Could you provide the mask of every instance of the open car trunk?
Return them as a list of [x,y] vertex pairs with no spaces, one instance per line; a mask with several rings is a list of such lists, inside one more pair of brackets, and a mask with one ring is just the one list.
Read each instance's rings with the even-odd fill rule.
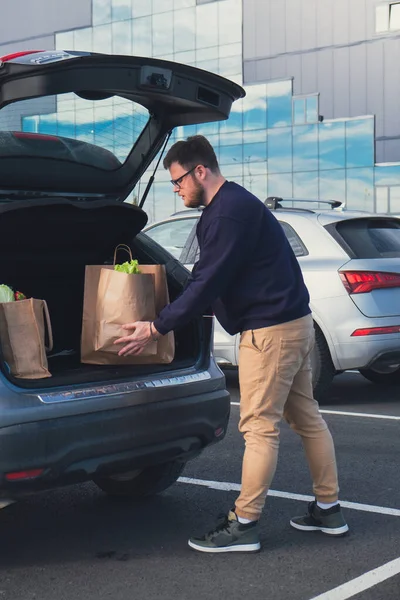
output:
[[114,249],[119,243],[128,244],[141,264],[166,263],[170,296],[172,301],[181,291],[188,273],[184,268],[154,243],[146,246],[145,237],[140,241],[135,238],[147,222],[147,215],[139,208],[129,204],[103,200],[99,201],[77,202],[60,199],[15,202],[0,205],[0,281],[23,293],[27,296],[46,300],[49,308],[54,340],[54,349],[48,354],[49,369],[53,376],[49,379],[33,380],[18,379],[11,376],[6,364],[1,358],[1,370],[16,385],[27,388],[40,388],[133,378],[142,374],[164,372],[193,366],[209,353],[210,335],[208,319],[199,318],[175,333],[176,350],[173,363],[160,365],[102,366],[82,364],[80,360],[80,346],[82,322],[85,265],[112,264]]
[[[26,388],[45,388],[132,378],[148,373],[187,370],[210,360],[211,319],[199,318],[175,333],[175,358],[170,365],[94,366],[80,363],[80,353],[85,265],[111,264],[115,247],[119,244],[128,244],[141,264],[166,263],[171,301],[181,292],[187,276],[185,268],[150,240],[135,238],[147,223],[147,216],[140,208],[123,203],[162,149],[175,127],[225,120],[229,117],[232,103],[246,94],[238,84],[214,74],[179,63],[142,57],[109,55],[72,51],[32,51],[20,52],[0,58],[0,282],[30,297],[47,300],[52,324],[54,347],[47,359],[52,378],[36,380],[13,379],[7,366],[0,355],[1,371],[17,385]],[[142,206],[146,197],[147,188],[140,201]]]

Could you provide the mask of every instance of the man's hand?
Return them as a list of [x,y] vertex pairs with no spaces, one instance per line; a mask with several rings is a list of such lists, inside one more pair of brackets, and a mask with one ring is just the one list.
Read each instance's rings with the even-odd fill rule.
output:
[[124,325],[122,328],[132,333],[115,341],[114,344],[126,344],[119,352],[118,355],[121,356],[137,355],[141,354],[144,348],[149,342],[154,341],[160,337],[160,335],[157,331],[152,323],[140,321]]

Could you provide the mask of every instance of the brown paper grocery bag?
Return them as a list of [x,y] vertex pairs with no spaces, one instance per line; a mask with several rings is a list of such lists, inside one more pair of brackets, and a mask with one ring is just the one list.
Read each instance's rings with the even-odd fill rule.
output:
[[[81,345],[81,362],[86,364],[107,365],[160,364],[168,364],[173,361],[175,350],[174,335],[172,331],[158,341],[156,354],[149,356],[142,355],[122,357],[112,353],[95,349],[96,329],[96,313],[99,282],[102,269],[114,270],[113,265],[87,265],[85,273],[84,300]],[[169,298],[165,267],[164,265],[138,265],[142,274],[150,274],[154,277],[155,300],[155,306],[156,316],[169,302]]]
[[[122,326],[137,321],[152,321],[156,318],[155,305],[155,290],[153,274],[130,274],[102,268],[100,273],[97,297],[96,312],[96,332],[94,349],[117,354],[122,347],[114,345],[115,341],[128,333]],[[157,351],[157,342],[151,342],[145,346],[142,356],[148,356],[155,355]]]
[[[46,301],[32,298],[13,302],[0,303],[0,339],[4,360],[8,365],[13,376],[25,379],[37,379],[51,377],[48,367],[46,352],[51,350],[53,345],[51,324]],[[46,325],[49,339],[49,347],[45,347],[45,329]]]

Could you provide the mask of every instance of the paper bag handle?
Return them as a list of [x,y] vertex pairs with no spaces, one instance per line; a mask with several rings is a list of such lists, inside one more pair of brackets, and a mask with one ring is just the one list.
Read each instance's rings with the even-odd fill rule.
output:
[[132,256],[132,252],[131,249],[128,245],[122,244],[118,244],[120,245],[117,245],[114,252],[114,258],[113,263],[114,267],[116,263],[116,259],[117,251],[120,249],[124,250],[129,254],[131,262],[133,258]]
[[43,308],[47,329],[49,341],[49,345],[45,347],[46,351],[48,352],[52,350],[53,348],[53,338],[52,329],[49,312],[47,304],[45,300],[43,300]]

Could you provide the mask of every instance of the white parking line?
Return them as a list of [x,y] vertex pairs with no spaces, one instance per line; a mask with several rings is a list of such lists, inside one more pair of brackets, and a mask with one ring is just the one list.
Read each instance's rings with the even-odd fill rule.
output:
[[[211,489],[226,491],[240,491],[241,485],[236,483],[212,481],[183,477],[181,477],[177,480],[181,483],[207,487]],[[356,503],[345,501],[339,501],[342,507],[360,511],[400,517],[400,509]],[[300,501],[309,502],[315,500],[314,496],[303,495],[273,490],[268,490],[268,496]]]
[[[400,573],[400,557],[390,562],[366,573],[350,581],[320,595],[310,600],[346,600]],[[225,482],[221,482],[182,477],[178,479],[179,483],[208,487],[207,488],[225,491],[240,491],[240,484]],[[341,501],[340,503],[343,507],[356,510],[400,517],[400,510],[391,508]],[[269,490],[268,495],[287,499],[305,501],[312,501],[315,497],[272,490]]]
[[311,599],[314,600],[346,600],[366,590],[371,588],[380,583],[400,573],[400,557],[396,559],[364,574],[340,586]]
[[[383,419],[391,420],[400,421],[400,416],[386,415],[368,413],[352,412],[339,411],[323,409],[319,409],[321,414],[327,414],[347,416],[352,416],[368,418]],[[240,406],[240,402],[231,402],[231,406]]]
[[325,414],[342,415],[349,416],[353,416],[369,418],[381,419],[396,420],[400,420],[400,416],[387,415],[375,414],[366,413],[350,412],[330,410],[321,409],[319,413]]

